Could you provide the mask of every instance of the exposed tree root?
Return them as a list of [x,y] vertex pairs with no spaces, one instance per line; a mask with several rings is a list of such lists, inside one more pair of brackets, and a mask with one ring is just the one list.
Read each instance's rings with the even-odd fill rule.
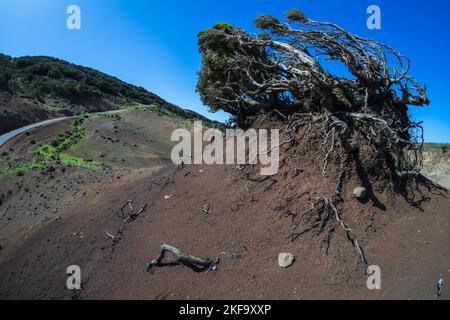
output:
[[[333,159],[333,163],[340,166],[339,174],[336,179],[332,197],[322,196],[318,197],[311,206],[298,213],[287,211],[288,216],[291,216],[293,223],[291,234],[292,241],[305,234],[312,232],[317,236],[326,233],[322,243],[324,250],[328,252],[333,233],[337,229],[330,223],[333,219],[346,234],[356,251],[358,258],[366,268],[368,264],[364,252],[353,230],[346,225],[336,208],[335,203],[344,201],[342,190],[351,173],[355,153],[359,152],[359,147],[351,139],[353,122],[347,118],[340,118],[335,114],[330,113],[318,114],[303,114],[298,113],[282,118],[289,120],[283,131],[288,137],[289,145],[285,145],[285,151],[298,144],[304,136],[298,136],[296,131],[306,125],[309,129],[305,144],[312,144],[313,139],[323,139],[318,149],[323,153],[323,160],[321,166],[323,173],[327,173],[328,162]],[[383,138],[386,145],[394,140],[396,144],[400,140],[393,131],[385,127],[383,120],[368,116],[365,125],[364,130],[375,132],[383,132],[387,133]],[[246,176],[248,181],[260,183],[269,180],[276,181],[273,177],[252,178],[247,171]],[[382,158],[375,158],[370,166],[376,166]],[[362,138],[367,138],[366,143],[371,145],[371,139],[363,135]],[[299,169],[294,169],[293,176],[299,175]],[[359,115],[348,115],[354,117],[359,120]],[[246,189],[250,189],[247,181]],[[380,122],[383,126],[379,127]]]
[[338,223],[346,233],[349,239],[352,243],[354,247],[361,262],[364,264],[365,268],[367,268],[368,264],[363,250],[360,246],[355,234],[352,229],[346,226],[346,225],[340,216],[338,211],[329,198],[322,198],[321,200],[324,202],[325,208],[324,210],[333,213],[335,218]]
[[[326,229],[326,234],[322,242],[324,250],[328,251],[330,245],[332,234],[335,230],[334,226],[328,226],[328,225],[333,217],[337,223],[345,232],[355,249],[359,259],[366,268],[368,265],[364,252],[359,243],[353,230],[345,224],[338,211],[330,198],[326,197],[318,197],[310,207],[298,214],[290,214],[293,218],[293,227],[291,233],[291,238],[293,242],[299,237],[307,233],[314,231],[316,236],[321,235]],[[299,231],[296,230],[300,227],[300,223],[305,219],[308,221],[312,221],[310,224],[302,223],[303,229]],[[312,213],[317,213],[319,218],[318,220],[316,215],[312,215]],[[319,205],[323,205],[320,208]]]

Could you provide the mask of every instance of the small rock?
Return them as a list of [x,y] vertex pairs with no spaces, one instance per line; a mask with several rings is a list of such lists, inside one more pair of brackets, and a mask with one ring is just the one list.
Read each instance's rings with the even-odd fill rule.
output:
[[353,194],[358,200],[362,200],[366,199],[367,195],[367,189],[363,187],[358,187],[353,190]]
[[287,268],[293,265],[293,264],[295,260],[295,256],[289,253],[280,253],[278,259],[279,266],[282,268]]
[[438,298],[441,297],[442,293],[443,293],[444,285],[444,281],[441,277],[438,281],[437,286],[437,296]]

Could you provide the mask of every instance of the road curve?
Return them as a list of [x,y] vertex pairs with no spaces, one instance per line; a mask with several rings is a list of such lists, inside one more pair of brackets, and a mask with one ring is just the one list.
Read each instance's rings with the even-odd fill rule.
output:
[[89,116],[91,115],[112,114],[124,112],[129,110],[125,109],[122,109],[120,110],[116,110],[103,112],[93,113],[81,115],[71,116],[58,118],[46,120],[25,126],[14,130],[4,134],[0,136],[0,147],[8,141],[13,138],[34,128],[40,127],[59,122],[64,120],[80,118],[87,115]]

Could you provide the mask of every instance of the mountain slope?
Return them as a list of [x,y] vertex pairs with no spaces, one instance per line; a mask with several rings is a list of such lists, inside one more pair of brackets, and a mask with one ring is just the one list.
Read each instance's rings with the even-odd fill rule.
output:
[[[355,165],[340,193],[345,201],[337,206],[342,221],[352,229],[364,251],[369,264],[379,266],[382,273],[382,290],[369,290],[364,267],[358,257],[348,235],[341,225],[334,224],[330,232],[317,232],[324,215],[304,213],[298,220],[294,215],[305,211],[318,196],[332,188],[314,149],[308,141],[300,140],[298,146],[283,145],[280,151],[280,172],[276,176],[265,178],[259,176],[260,166],[249,166],[240,170],[236,166],[198,165],[151,167],[163,163],[164,155],[170,148],[167,134],[157,138],[156,132],[171,132],[170,127],[177,125],[136,109],[113,116],[92,116],[85,120],[86,137],[64,152],[71,157],[104,162],[105,170],[66,166],[60,161],[40,170],[30,170],[19,176],[10,174],[0,181],[0,194],[5,194],[0,212],[0,299],[434,299],[437,279],[449,282],[450,240],[450,221],[448,192],[430,183],[418,185],[417,195],[422,199],[417,207],[410,205],[402,195],[376,184],[367,187],[372,191],[366,202],[353,197],[353,189],[362,184]],[[173,257],[168,254],[164,261],[168,265],[144,273],[145,264],[157,256],[162,243],[168,243],[200,258],[220,258],[217,269],[206,274],[169,263]],[[17,158],[27,157],[31,138],[49,144],[57,134],[66,130],[60,123],[60,128],[37,129],[28,136],[15,137],[0,149],[9,152],[7,161],[13,165]],[[66,289],[66,268],[71,265],[81,266],[83,290],[73,291]],[[136,210],[147,204],[146,210],[119,232],[124,219],[120,208],[131,199]],[[279,252],[290,252],[297,258],[289,269],[279,268],[277,259]],[[341,169],[331,162],[328,170],[334,174]],[[153,138],[157,142],[151,151],[143,147],[152,143]],[[449,299],[449,291],[444,290],[441,299]],[[155,128],[155,122],[166,128]],[[110,236],[120,234],[113,242]]]
[[429,143],[424,145],[424,150],[423,173],[429,178],[447,188],[450,188],[450,154],[449,152],[450,148],[450,144],[437,144]]
[[[370,262],[381,267],[382,273],[382,290],[367,290],[367,277],[358,263],[353,247],[342,230],[337,229],[329,250],[323,250],[321,243],[312,233],[292,241],[289,235],[292,224],[291,219],[274,210],[279,200],[277,195],[288,184],[305,194],[324,179],[308,164],[300,176],[291,177],[291,168],[282,170],[288,178],[273,185],[271,181],[248,183],[245,177],[239,178],[234,168],[223,166],[189,166],[179,169],[172,165],[157,172],[151,171],[133,172],[118,179],[110,178],[100,183],[87,182],[80,185],[85,194],[60,211],[57,217],[21,230],[2,242],[3,249],[0,259],[0,298],[7,299],[280,299],[434,299],[435,283],[440,276],[448,282],[449,254],[448,248],[450,217],[444,209],[449,206],[447,199],[430,195],[432,200],[424,204],[422,210],[407,207],[402,199],[398,198],[385,211],[369,203],[363,204],[351,198],[351,189],[343,191],[349,202],[343,217],[356,230]],[[196,273],[188,268],[169,266],[154,269],[150,274],[144,272],[145,264],[155,258],[165,241],[190,254],[203,258],[220,257],[220,263],[214,273]],[[115,244],[105,233],[115,234],[123,220],[118,215],[121,206],[131,198],[138,209],[146,202],[149,208],[135,221],[126,226],[119,242]],[[66,268],[73,264],[79,265],[82,271],[83,290],[74,292],[66,289]],[[290,269],[278,268],[277,257],[279,252],[290,252],[296,256],[296,261]],[[201,211],[205,204],[210,205],[210,214],[206,215]],[[307,204],[307,194],[297,204]],[[449,299],[449,291],[444,291],[443,299]],[[167,262],[174,258],[167,254]]]
[[119,109],[131,106],[142,105],[151,106],[161,112],[173,114],[184,119],[195,119],[202,120],[210,126],[214,126],[218,124],[194,112],[186,110],[168,102],[156,95],[147,91],[143,88],[126,83],[116,78],[87,67],[79,66],[56,58],[41,56],[33,57],[29,56],[14,58],[0,53],[0,134],[4,133],[25,125],[50,118]]

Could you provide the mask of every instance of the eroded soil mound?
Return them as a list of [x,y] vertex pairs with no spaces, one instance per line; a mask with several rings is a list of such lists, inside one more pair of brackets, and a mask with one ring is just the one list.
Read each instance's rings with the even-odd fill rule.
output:
[[[306,210],[321,196],[335,192],[335,178],[341,172],[331,157],[324,174],[322,153],[308,146],[306,139],[294,147],[288,144],[282,145],[280,173],[272,177],[260,177],[258,166],[249,166],[239,169],[234,166],[168,166],[160,170],[131,172],[105,185],[88,184],[87,192],[83,199],[73,202],[61,211],[58,218],[46,221],[11,235],[0,252],[1,298],[154,299],[264,299],[361,298],[434,299],[438,278],[449,281],[450,269],[450,222],[448,192],[425,181],[419,185],[415,206],[379,181],[365,180],[357,166],[349,166],[349,174],[339,191],[344,201],[336,205],[340,217],[354,233],[369,265],[380,266],[382,274],[382,290],[368,290],[364,264],[357,253],[349,235],[333,217],[325,218],[320,202],[310,213]],[[162,243],[169,243],[196,257],[220,259],[217,269],[205,274],[180,266],[169,266],[153,269],[151,273],[144,273],[145,264],[157,257]],[[147,210],[125,226],[119,241],[114,242],[106,233],[115,234],[124,219],[119,217],[120,209],[129,200],[133,200],[137,208],[147,203]],[[66,287],[66,268],[73,264],[81,266],[83,291],[69,291]],[[289,269],[279,268],[277,259],[280,252],[291,252],[297,259]],[[353,197],[353,188],[361,186],[368,190],[368,198],[363,202]],[[448,290],[441,298],[449,298]]]

